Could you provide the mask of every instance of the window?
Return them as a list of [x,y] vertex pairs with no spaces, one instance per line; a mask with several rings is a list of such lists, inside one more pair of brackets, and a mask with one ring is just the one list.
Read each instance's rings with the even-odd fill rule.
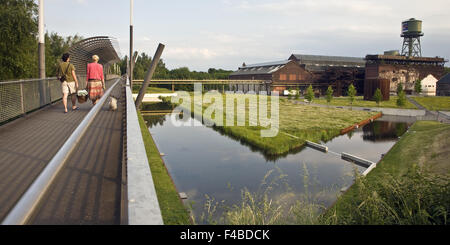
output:
[[293,81],[297,79],[297,78],[296,74],[290,74],[289,76],[289,80]]
[[280,80],[287,80],[287,75],[285,74],[280,74]]

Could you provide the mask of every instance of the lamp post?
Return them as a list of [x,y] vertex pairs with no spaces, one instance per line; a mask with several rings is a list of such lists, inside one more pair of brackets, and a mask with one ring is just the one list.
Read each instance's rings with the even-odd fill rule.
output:
[[39,38],[38,41],[39,41],[38,46],[38,56],[39,62],[38,66],[39,72],[39,78],[42,79],[39,84],[40,100],[40,105],[42,106],[46,104],[47,102],[47,90],[45,85],[46,81],[43,80],[46,78],[45,65],[45,47],[44,24],[44,0],[39,0],[38,25]]
[[134,67],[133,60],[133,15],[134,1],[132,0],[130,0],[130,52],[129,57],[131,57],[127,60],[129,60],[129,76],[131,90],[133,87],[133,82],[132,84],[133,78],[133,65]]

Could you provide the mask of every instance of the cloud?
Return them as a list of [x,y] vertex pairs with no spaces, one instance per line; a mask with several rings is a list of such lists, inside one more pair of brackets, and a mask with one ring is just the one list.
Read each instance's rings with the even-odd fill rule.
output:
[[217,53],[207,48],[189,47],[169,47],[165,52],[165,56],[169,58],[175,58],[183,60],[196,59],[203,59],[208,60],[213,58],[217,56]]

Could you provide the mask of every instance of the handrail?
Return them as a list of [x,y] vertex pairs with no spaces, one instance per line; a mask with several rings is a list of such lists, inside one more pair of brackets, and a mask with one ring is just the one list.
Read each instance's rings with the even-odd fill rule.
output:
[[127,176],[127,219],[129,225],[163,225],[163,220],[151,172],[139,122],[137,112],[130,87],[129,81],[127,78],[126,95],[126,119],[127,123],[126,128],[126,154]]
[[54,77],[48,77],[50,78],[38,79],[40,78],[34,79],[28,79],[12,80],[0,81],[0,84],[11,84],[22,83],[29,82],[44,81],[55,80],[58,78]]
[[2,222],[2,225],[21,225],[27,223],[40,202],[56,177],[65,164],[66,161],[87,130],[87,129],[94,119],[108,98],[112,91],[121,80],[120,77],[105,93],[98,103],[92,108],[83,120],[56,154],[28,189]]

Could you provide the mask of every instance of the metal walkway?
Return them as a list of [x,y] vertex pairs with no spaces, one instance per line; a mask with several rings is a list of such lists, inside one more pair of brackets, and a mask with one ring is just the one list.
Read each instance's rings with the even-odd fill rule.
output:
[[[118,111],[109,111],[106,104],[96,117],[83,138],[72,154],[46,196],[31,223],[36,224],[120,224],[121,185],[122,177],[122,134],[124,107],[124,96],[121,96]],[[30,115],[0,127],[0,194],[0,220],[3,220],[8,213],[65,142],[93,106],[90,102],[79,105],[81,109],[64,115],[62,101]],[[122,89],[120,85],[116,89]]]

